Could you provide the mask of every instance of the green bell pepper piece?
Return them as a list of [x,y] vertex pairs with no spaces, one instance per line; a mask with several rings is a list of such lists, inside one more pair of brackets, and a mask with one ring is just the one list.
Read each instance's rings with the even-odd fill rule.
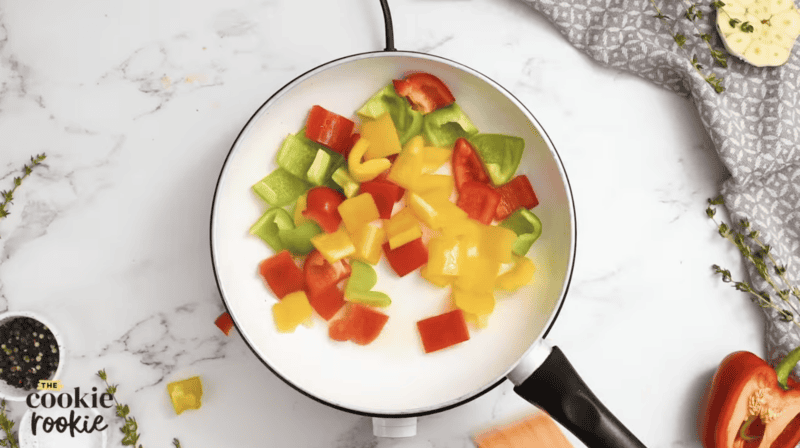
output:
[[495,186],[499,186],[508,182],[515,174],[519,166],[525,145],[525,140],[519,137],[500,134],[478,134],[467,138],[475,148],[483,163],[490,178]]
[[373,267],[366,263],[354,259],[351,263],[351,273],[345,285],[344,294],[346,300],[352,302],[356,302],[372,306],[384,307],[391,304],[391,300],[386,293],[370,290],[377,284],[377,274]]
[[277,253],[284,249],[284,245],[279,235],[282,230],[295,228],[291,215],[285,209],[278,207],[272,207],[263,214],[256,223],[252,225],[249,232],[254,235],[258,236],[263,240]]
[[297,135],[289,135],[285,138],[277,155],[277,165],[300,179],[305,179],[308,171],[317,157],[320,146],[308,139],[302,134],[298,133]]
[[312,252],[315,248],[311,242],[312,237],[322,232],[321,228],[314,222],[309,220],[304,222],[299,227],[283,228],[279,228],[278,235],[285,249],[296,255],[306,255]]
[[457,104],[453,103],[452,105],[439,109],[425,115],[423,121],[423,130],[425,138],[435,146],[440,147],[450,147],[459,137],[468,137],[478,133],[478,130]]
[[254,185],[252,188],[255,193],[270,205],[276,207],[282,207],[292,203],[307,190],[311,188],[310,184],[304,180],[294,176],[290,173],[282,168],[278,168]]
[[391,83],[371,97],[357,112],[360,116],[373,119],[376,119],[388,112],[391,117],[397,131],[399,139],[401,145],[403,145],[414,136],[421,132],[423,121],[423,114],[412,109],[410,103],[404,98],[398,95]]
[[360,187],[360,184],[350,176],[348,170],[344,167],[340,167],[332,174],[331,178],[339,187],[347,198],[352,198],[358,191]]
[[534,242],[539,238],[542,232],[542,224],[540,220],[534,213],[527,209],[523,208],[519,208],[498,225],[508,228],[516,233],[518,237],[513,247],[512,252],[521,256],[525,256]]

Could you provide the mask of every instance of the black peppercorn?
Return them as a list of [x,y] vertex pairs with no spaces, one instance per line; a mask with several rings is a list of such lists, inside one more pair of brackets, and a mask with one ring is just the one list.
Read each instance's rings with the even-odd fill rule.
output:
[[[32,390],[38,386],[39,380],[52,378],[59,362],[58,344],[52,332],[42,323],[32,318],[24,317],[15,317],[0,326],[0,370],[0,378],[10,385],[21,389]],[[45,347],[52,348],[45,351]]]

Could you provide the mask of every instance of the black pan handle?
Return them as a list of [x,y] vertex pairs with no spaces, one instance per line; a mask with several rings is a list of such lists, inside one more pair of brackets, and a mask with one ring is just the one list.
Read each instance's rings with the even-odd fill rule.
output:
[[510,379],[517,384],[514,390],[520,396],[543,410],[578,437],[588,448],[646,448],[599,400],[580,377],[558,346],[553,346],[543,363],[526,378],[519,382],[509,375]]

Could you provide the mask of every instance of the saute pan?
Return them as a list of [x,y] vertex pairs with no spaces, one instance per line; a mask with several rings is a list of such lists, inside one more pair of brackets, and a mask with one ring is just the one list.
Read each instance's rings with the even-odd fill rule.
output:
[[[509,92],[485,75],[456,62],[427,54],[393,50],[389,9],[383,1],[388,51],[362,53],[331,61],[300,75],[271,96],[251,117],[233,144],[221,170],[213,201],[210,236],[214,271],[221,296],[239,332],[257,357],[275,374],[298,391],[322,403],[349,412],[375,417],[377,435],[397,436],[414,433],[415,417],[449,409],[474,399],[509,378],[522,397],[545,410],[589,446],[644,446],[595,398],[560,351],[544,340],[563,304],[571,278],[576,248],[575,208],[566,172],[553,144],[531,112]],[[450,310],[449,289],[434,287],[414,273],[399,279],[383,259],[377,267],[379,280],[374,290],[388,292],[393,302],[384,312],[391,317],[379,337],[367,347],[329,340],[325,321],[317,316],[312,328],[300,327],[292,334],[277,332],[270,309],[276,300],[256,273],[259,262],[273,254],[269,246],[247,232],[267,206],[251,192],[250,187],[277,167],[276,154],[284,137],[301,129],[311,106],[317,104],[345,116],[352,116],[369,97],[392,81],[412,72],[430,72],[445,81],[461,107],[483,133],[502,133],[522,137],[527,144],[518,172],[529,176],[540,202],[534,211],[542,221],[543,232],[528,254],[537,268],[533,282],[513,293],[498,294],[497,305],[485,329],[471,329],[471,340],[438,352],[424,354],[416,328],[416,321]]]

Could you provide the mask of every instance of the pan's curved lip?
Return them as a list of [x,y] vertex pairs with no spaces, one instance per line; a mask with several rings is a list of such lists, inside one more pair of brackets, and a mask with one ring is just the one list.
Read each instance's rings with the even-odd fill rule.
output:
[[[563,306],[564,301],[571,282],[574,268],[577,235],[575,206],[571,186],[561,158],[549,136],[534,115],[514,95],[488,76],[460,63],[440,56],[412,51],[381,51],[358,53],[335,59],[315,67],[299,75],[280,88],[255,110],[235,139],[223,163],[217,181],[212,199],[209,232],[212,267],[216,284],[226,310],[230,315],[238,331],[239,325],[231,312],[220,280],[214,246],[215,215],[217,206],[217,197],[226,173],[226,167],[244,133],[262,110],[296,84],[322,71],[343,63],[366,58],[408,56],[445,63],[485,80],[506,96],[525,113],[546,141],[551,151],[555,155],[561,176],[564,180],[567,195],[570,206],[571,230],[571,243],[567,273],[558,303],[538,340],[544,338],[550,331]],[[261,362],[275,375],[288,385],[302,394],[318,402],[333,408],[354,414],[373,417],[415,417],[433,414],[457,407],[480,397],[504,382],[508,373],[526,356],[534,344],[494,382],[465,396],[460,397],[440,406],[416,409],[410,412],[386,413],[350,408],[325,400],[308,392],[278,372],[264,360],[246,337],[239,331],[240,335],[248,347]]]

